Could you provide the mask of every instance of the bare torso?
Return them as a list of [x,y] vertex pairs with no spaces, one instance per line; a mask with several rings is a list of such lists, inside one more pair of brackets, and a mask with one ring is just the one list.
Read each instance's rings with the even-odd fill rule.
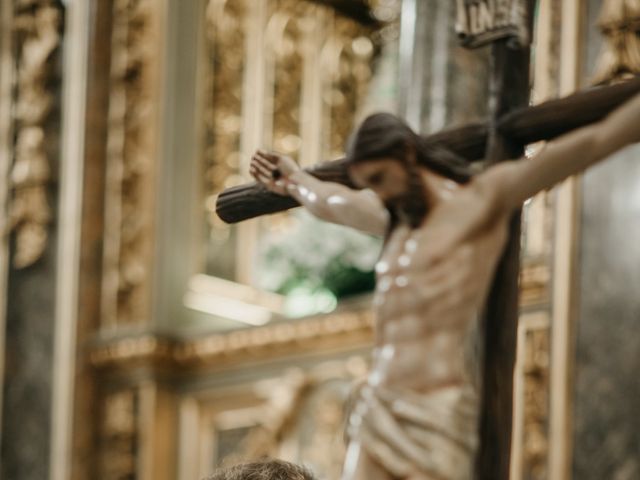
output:
[[453,246],[439,261],[432,263],[429,241],[438,237],[438,225],[429,225],[428,233],[421,229],[411,230],[407,227],[399,227],[390,238],[383,256],[377,266],[377,286],[374,302],[377,336],[377,346],[380,351],[386,348],[385,355],[378,357],[378,380],[389,386],[407,388],[422,392],[449,384],[457,384],[470,373],[463,363],[467,336],[473,328],[491,281],[506,238],[506,218],[498,218]]
[[[405,226],[398,227],[390,237],[377,267],[377,284],[374,303],[377,338],[373,364],[359,411],[355,413],[356,423],[362,427],[355,436],[374,463],[382,464],[387,473],[365,466],[366,456],[360,458],[356,474],[345,478],[369,478],[451,479],[460,480],[470,478],[477,448],[481,354],[479,349],[478,314],[484,302],[507,236],[507,216],[489,216],[477,193],[464,187],[454,192],[444,192],[422,227],[413,230]],[[470,220],[475,215],[480,221],[469,230]],[[384,445],[396,445],[397,449],[385,449]]]
[[[477,448],[478,371],[482,358],[473,349],[479,313],[492,280],[497,262],[505,244],[507,217],[528,198],[583,170],[626,146],[640,141],[637,119],[640,114],[640,94],[636,96],[601,121],[559,137],[532,158],[522,162],[504,162],[477,175],[469,185],[455,191],[432,184],[424,168],[432,207],[423,225],[414,231],[401,226],[391,236],[379,265],[375,304],[377,347],[371,374],[350,417],[350,440],[343,478],[348,480],[427,479],[465,479],[471,477],[471,464]],[[369,188],[374,192],[356,191],[342,185],[321,181],[299,169],[293,159],[258,151],[252,160],[252,175],[273,192],[290,195],[320,218],[375,234],[383,234],[388,218],[381,202],[406,191],[408,170],[403,170],[394,158],[372,156],[369,160],[350,163],[350,176],[360,188]],[[411,163],[410,150],[403,160]]]

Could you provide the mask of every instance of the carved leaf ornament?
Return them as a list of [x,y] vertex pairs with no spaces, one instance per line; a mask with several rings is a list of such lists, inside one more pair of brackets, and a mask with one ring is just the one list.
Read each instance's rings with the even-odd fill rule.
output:
[[45,1],[22,0],[15,3],[15,16],[13,21],[16,63],[15,108],[15,156],[9,176],[11,198],[8,215],[10,231],[15,234],[15,248],[13,258],[14,267],[20,269],[34,264],[42,255],[47,245],[48,229],[52,216],[48,195],[48,190],[51,179],[51,166],[47,144],[51,140],[48,124],[56,103],[55,82],[56,75],[54,58],[61,45],[62,8],[56,0]]
[[640,0],[605,0],[602,5],[598,23],[604,37],[603,49],[598,59],[596,71],[593,83],[602,84],[624,80],[640,74]]

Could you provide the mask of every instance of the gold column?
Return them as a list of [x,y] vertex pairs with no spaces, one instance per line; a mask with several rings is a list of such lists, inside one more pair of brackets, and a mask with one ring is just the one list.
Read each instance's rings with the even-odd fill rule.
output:
[[111,52],[111,85],[109,105],[109,128],[107,153],[102,310],[102,326],[112,328],[125,325],[139,325],[150,321],[156,197],[157,171],[157,148],[159,128],[161,74],[161,60],[164,56],[162,27],[164,3],[151,0],[114,0]]
[[[13,154],[13,125],[11,113],[13,109],[12,86],[14,81],[15,69],[12,52],[12,27],[13,15],[12,2],[4,0],[0,2],[0,232],[8,232],[8,220],[7,215],[8,203],[9,171]],[[7,296],[7,280],[9,268],[9,250],[8,235],[4,234],[0,236],[0,378],[4,379],[5,339]],[[3,396],[0,396],[0,432],[2,425],[2,406]]]
[[9,56],[17,59],[16,73],[14,123],[15,134],[14,159],[10,174],[11,202],[9,208],[9,227],[14,231],[16,240],[13,264],[16,268],[23,268],[31,265],[39,259],[47,244],[48,230],[52,215],[48,189],[51,179],[51,156],[56,155],[57,138],[52,136],[51,127],[48,122],[55,107],[55,99],[50,87],[54,73],[53,58],[61,45],[62,7],[57,0],[38,1],[34,0],[22,0],[14,3],[15,7],[12,28],[17,50],[16,56]]
[[[579,177],[571,177],[556,189],[556,210],[554,263],[553,278],[554,279],[551,354],[552,363],[550,383],[551,394],[550,403],[550,439],[549,480],[563,480],[570,477],[572,450],[571,440],[572,428],[572,416],[571,393],[573,371],[575,306],[574,288],[577,268],[576,247],[576,239],[580,237],[578,233],[579,199]],[[562,3],[561,63],[560,78],[560,94],[564,96],[574,92],[579,85],[582,22],[583,0],[570,0]]]

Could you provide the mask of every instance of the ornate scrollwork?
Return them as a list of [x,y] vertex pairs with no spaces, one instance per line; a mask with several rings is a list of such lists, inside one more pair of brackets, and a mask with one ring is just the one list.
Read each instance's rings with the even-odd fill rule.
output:
[[106,396],[103,401],[102,424],[100,430],[100,458],[99,467],[101,479],[110,480],[117,480],[133,478],[137,478],[136,466],[137,462],[136,458],[138,438],[136,425],[137,421],[137,393],[132,390],[125,390],[112,393]]
[[273,67],[274,72],[273,93],[273,126],[272,141],[273,149],[298,159],[302,140],[302,132],[300,131],[301,109],[303,90],[304,56],[303,27],[314,26],[310,16],[314,7],[304,2],[285,0],[281,0],[272,3],[275,10],[269,22],[269,36],[270,49],[274,58]]
[[594,83],[608,83],[623,80],[629,77],[640,74],[640,0],[605,0],[602,5],[599,21],[600,28],[605,38],[603,49],[598,60]]
[[10,175],[11,201],[9,209],[9,226],[15,233],[15,251],[13,262],[14,268],[23,268],[32,265],[41,257],[47,245],[48,229],[52,216],[49,195],[52,164],[51,159],[57,146],[57,137],[50,124],[57,102],[57,67],[56,62],[61,45],[63,8],[57,0],[38,1],[34,0],[20,0],[15,2],[14,34],[17,65],[17,75],[15,117],[15,156]]
[[526,331],[523,360],[524,392],[524,421],[523,456],[523,471],[527,473],[527,478],[536,479],[547,479],[548,437],[549,399],[549,358],[550,352],[549,327]]
[[111,85],[109,109],[109,128],[107,155],[103,297],[103,321],[109,325],[140,323],[148,317],[149,310],[151,253],[153,240],[155,161],[154,129],[155,109],[154,85],[156,74],[156,56],[154,52],[156,23],[154,13],[158,6],[151,0],[115,0],[113,14],[111,68]]
[[359,106],[364,100],[369,82],[372,76],[372,61],[375,47],[370,37],[372,32],[351,20],[336,16],[333,20],[331,32],[323,48],[322,57],[323,70],[326,74],[328,80],[322,93],[323,102],[327,111],[325,129],[327,130],[328,148],[324,154],[329,158],[336,158],[343,154],[346,140],[354,126]]
[[361,356],[352,356],[348,359],[329,362],[319,365],[308,372],[298,368],[289,369],[281,377],[261,381],[254,384],[253,389],[259,398],[263,400],[261,422],[251,428],[248,433],[229,457],[215,459],[220,462],[256,460],[267,456],[285,459],[313,466],[313,470],[323,478],[339,478],[345,454],[344,433],[344,424],[354,380],[361,380],[368,371],[367,361]]
[[202,153],[204,180],[204,203],[207,225],[207,234],[206,241],[210,243],[214,258],[225,259],[215,266],[216,274],[233,279],[233,255],[226,251],[221,254],[230,238],[234,237],[235,229],[222,222],[215,212],[216,194],[225,188],[242,182],[239,172],[241,154],[243,94],[245,67],[245,55],[247,6],[244,0],[209,0],[206,5],[205,24],[205,56],[203,129],[204,133]]
[[372,334],[372,318],[368,312],[347,312],[326,316],[313,317],[303,321],[289,322],[235,331],[224,334],[214,334],[195,339],[183,341],[173,341],[148,335],[121,338],[98,345],[91,351],[90,362],[95,368],[129,368],[135,365],[159,365],[170,368],[188,368],[223,367],[240,364],[260,358],[267,359],[294,352],[300,352],[310,348],[317,349],[324,345],[369,344]]
[[[296,158],[304,164],[313,164],[342,153],[347,136],[352,128],[370,78],[374,51],[372,30],[351,19],[339,15],[330,7],[316,3],[291,0],[267,0],[250,10],[244,1],[208,0],[205,26],[206,44],[204,130],[205,211],[207,216],[207,273],[236,281],[234,261],[237,253],[236,243],[252,243],[241,237],[245,232],[223,224],[214,211],[216,196],[220,191],[241,181],[241,155],[250,155],[249,149],[259,147],[271,148]],[[389,2],[381,2],[381,15],[391,8]]]
[[205,82],[206,104],[204,115],[205,129],[205,147],[204,152],[206,192],[215,192],[229,186],[234,180],[228,177],[237,174],[239,165],[242,118],[242,104],[245,49],[246,8],[245,1],[209,0],[206,9],[206,26],[205,30],[207,67]]

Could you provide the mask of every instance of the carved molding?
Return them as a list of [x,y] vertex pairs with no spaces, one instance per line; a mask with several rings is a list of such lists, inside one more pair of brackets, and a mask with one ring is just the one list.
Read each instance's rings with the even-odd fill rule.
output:
[[[236,330],[226,333],[214,333],[196,338],[180,339],[162,337],[152,333],[107,339],[97,339],[90,349],[89,357],[91,365],[97,368],[110,369],[129,368],[136,365],[154,365],[161,368],[193,368],[197,369],[214,368],[224,368],[313,351],[315,353],[333,349],[365,347],[371,345],[373,340],[373,318],[369,309],[357,309],[316,316],[298,320],[270,324],[265,326]],[[521,275],[521,305],[525,308],[538,305],[548,300],[550,278],[548,266],[541,264],[524,265]]]
[[136,390],[122,390],[107,394],[102,400],[101,425],[99,437],[99,464],[100,478],[106,480],[116,480],[137,478],[138,433],[138,396]]
[[513,436],[510,478],[515,480],[528,479],[549,479],[548,465],[550,442],[549,432],[550,392],[550,351],[551,330],[549,313],[541,310],[520,316],[518,332],[518,349],[514,375],[514,396],[516,400],[514,407]]
[[533,263],[523,265],[520,272],[520,304],[524,307],[529,307],[542,304],[547,304],[550,300],[550,296],[551,274],[549,265],[542,263]]
[[[324,356],[322,361],[305,368],[294,367],[263,375],[258,379],[239,378],[224,386],[206,391],[190,392],[183,396],[181,420],[182,429],[181,443],[189,442],[189,455],[185,449],[181,457],[180,479],[200,478],[210,473],[210,465],[230,465],[270,456],[310,466],[320,478],[339,478],[344,459],[343,425],[353,390],[353,382],[365,378],[369,368],[366,355],[355,354],[347,356]],[[194,438],[200,439],[200,448],[194,448],[192,442]]]
[[547,466],[549,443],[548,431],[549,411],[550,329],[547,325],[547,328],[531,329],[525,333],[522,373],[524,377],[524,405],[523,472],[526,472],[524,478],[542,480],[548,478]]
[[[344,426],[353,389],[354,381],[360,381],[366,376],[369,366],[365,357],[353,356],[343,360],[324,363],[309,371],[298,368],[289,369],[280,378],[260,381],[254,388],[263,401],[263,421],[251,430],[243,440],[234,456],[239,460],[258,459],[266,457],[285,458],[291,461],[313,465],[314,471],[324,478],[340,478],[345,455]],[[337,383],[343,383],[343,388],[335,388]]]
[[[514,374],[514,407],[511,476],[514,480],[525,479],[548,479],[549,443],[549,404],[550,348],[551,332],[549,314],[551,309],[553,256],[556,209],[556,196],[548,192],[543,192],[528,201],[523,211],[522,264],[520,274],[520,302],[531,315],[522,315],[518,327],[518,347],[516,366]],[[538,4],[535,39],[536,61],[534,67],[534,103],[539,103],[558,96],[560,89],[560,38],[562,31],[562,3],[554,0],[541,0]],[[538,146],[529,147],[527,154],[533,154]]]
[[640,0],[603,0],[599,21],[600,30],[605,38],[603,48],[598,60],[593,82],[597,84],[610,83],[624,80],[640,74]]
[[371,314],[367,312],[349,312],[235,331],[223,334],[214,334],[186,340],[165,339],[152,334],[100,342],[90,352],[90,363],[97,368],[127,368],[142,364],[152,364],[160,367],[173,368],[221,368],[308,352],[312,345],[315,352],[325,349],[353,347],[359,345],[366,346],[372,342],[372,321]]
[[114,0],[113,5],[109,115],[109,127],[107,151],[102,317],[103,325],[110,326],[142,323],[149,320],[155,198],[154,194],[156,167],[157,106],[158,100],[157,92],[159,73],[159,53],[158,17],[161,6],[152,0]]
[[372,62],[376,47],[371,39],[372,32],[349,20],[336,16],[333,22],[330,35],[323,48],[321,60],[324,72],[328,81],[323,90],[322,95],[324,106],[327,112],[325,128],[328,134],[327,142],[328,148],[324,153],[327,158],[336,158],[342,156],[345,150],[345,144],[354,127],[359,106],[363,104],[370,81],[373,75]]
[[317,34],[320,26],[313,19],[314,7],[305,2],[293,0],[280,0],[271,4],[274,10],[269,22],[267,38],[270,53],[273,57],[273,114],[272,141],[273,149],[286,154],[298,160],[302,143],[301,120],[304,83],[304,70],[306,41],[304,41],[305,29]]
[[200,122],[204,131],[202,142],[203,200],[207,234],[203,239],[205,243],[206,273],[235,281],[249,281],[253,276],[253,267],[249,264],[258,243],[257,227],[245,224],[235,228],[223,223],[215,212],[216,197],[223,189],[241,183],[246,176],[249,157],[255,148],[271,148],[294,157],[304,165],[315,164],[341,152],[356,119],[357,107],[362,105],[372,71],[374,30],[335,12],[333,8],[313,2],[290,0],[262,0],[254,2],[222,0],[207,0],[205,21],[205,59],[201,94],[205,102]]
[[58,152],[54,150],[57,146],[58,133],[51,123],[51,118],[57,107],[59,74],[57,61],[61,47],[61,36],[63,21],[63,6],[56,0],[16,0],[14,4],[15,11],[13,20],[17,78],[15,89],[15,133],[14,160],[9,176],[11,196],[9,208],[9,227],[15,234],[15,251],[12,262],[15,268],[23,268],[34,264],[42,255],[47,245],[48,231],[53,216],[49,195],[53,168],[52,159]]
[[203,115],[204,134],[203,145],[203,162],[205,201],[207,220],[210,229],[208,240],[218,244],[227,240],[230,234],[230,227],[222,222],[215,213],[215,194],[225,188],[240,183],[239,171],[241,152],[243,80],[245,72],[245,50],[247,15],[247,7],[244,0],[209,0],[206,5],[205,22],[205,57],[204,94],[205,103]]

